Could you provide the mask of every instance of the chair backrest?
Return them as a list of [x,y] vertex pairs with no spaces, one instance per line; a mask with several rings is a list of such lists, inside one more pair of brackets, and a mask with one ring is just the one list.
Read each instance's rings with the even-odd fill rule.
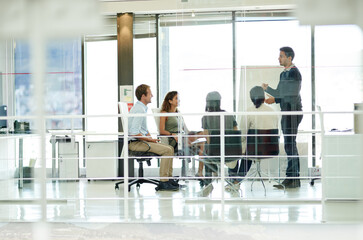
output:
[[[159,125],[160,127],[160,116],[154,116],[155,124],[156,122],[158,134],[160,134]],[[182,130],[186,132],[187,134],[188,132],[188,130],[185,124],[183,117],[180,117],[180,119],[182,122]],[[161,111],[161,109],[159,108],[153,108],[152,111],[154,114],[160,113]]]
[[[159,130],[160,124],[160,116],[156,116],[154,115],[155,124],[156,124],[157,133],[161,142],[162,143],[168,145],[169,143],[169,141],[167,137],[161,137],[160,134],[160,128]],[[152,110],[153,114],[157,114],[160,113],[160,108],[153,108]]]
[[275,156],[279,154],[279,133],[278,129],[269,129],[265,130],[259,129],[249,129],[247,134],[247,154],[249,157],[252,156],[261,156],[263,157],[258,157],[259,159],[263,158],[267,158],[270,156]]
[[[160,129],[159,131],[160,121],[160,116],[155,116],[154,114],[154,118],[155,122],[158,135],[160,135]],[[160,108],[153,108],[152,110],[153,114],[161,113],[160,112]]]
[[321,109],[321,106],[317,105],[316,104],[316,108],[319,114],[318,113],[320,122],[321,133],[322,137],[325,133],[325,127],[324,120],[324,116]]
[[[150,158],[143,158],[145,159],[140,158],[140,159],[136,157],[153,156],[158,156],[158,155],[152,152],[149,152],[150,147],[147,142],[145,142],[146,146],[147,144],[149,148],[147,151],[133,151],[129,150],[129,158],[131,159],[135,159],[138,161],[148,161],[148,165],[150,166]],[[123,102],[118,102],[118,107],[120,115],[121,114],[128,114],[129,112],[128,106],[127,103]],[[124,128],[124,117],[121,117],[122,128],[123,126]],[[122,150],[121,156],[123,157],[124,155],[124,151]]]
[[[118,102],[118,108],[119,114],[125,114],[129,113],[127,103],[125,102]],[[124,117],[121,117],[122,128],[123,126],[124,128]]]
[[[242,154],[242,148],[241,131],[237,130],[225,130],[224,143],[225,141],[224,147],[225,145],[225,156],[235,156],[233,157],[225,157],[225,161],[232,161],[240,159]],[[219,130],[214,130],[209,132],[209,144],[206,144],[206,152],[208,156],[214,156],[218,157],[221,155],[220,152],[220,141],[221,139]],[[215,161],[219,161],[220,158],[211,158]]]

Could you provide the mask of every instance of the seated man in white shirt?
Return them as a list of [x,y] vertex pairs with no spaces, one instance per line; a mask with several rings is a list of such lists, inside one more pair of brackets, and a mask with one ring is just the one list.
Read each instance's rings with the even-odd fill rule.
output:
[[[161,140],[152,138],[147,128],[147,121],[146,116],[142,117],[129,117],[129,131],[130,139],[128,144],[129,150],[134,151],[148,151],[148,146],[142,141],[146,141],[150,145],[150,149],[149,151],[161,156],[174,156],[174,149],[169,145],[165,145],[158,142]],[[161,158],[160,169],[159,173],[160,177],[165,179],[160,179],[160,183],[157,190],[166,191],[174,191],[179,189],[179,184],[172,179],[173,165],[173,157],[169,158]],[[148,85],[142,84],[136,88],[135,94],[138,100],[135,104],[130,111],[131,114],[140,113],[147,113],[147,104],[151,103],[151,99],[153,96],[150,88]]]
[[[249,129],[261,129],[265,130],[270,129],[278,129],[278,115],[269,115],[248,115],[244,118],[246,119],[240,127],[241,128],[242,136],[243,152],[246,153],[247,138],[246,133],[247,135]],[[273,112],[274,110],[269,106],[264,103],[265,99],[265,94],[263,88],[259,86],[254,86],[250,91],[250,98],[254,105],[246,110],[249,112]],[[239,166],[238,162],[234,168],[228,170],[230,176],[234,176],[245,177],[250,168],[252,163],[252,160],[242,159]],[[234,179],[234,185],[227,185],[226,189],[227,188],[231,188],[239,189],[242,179]],[[231,190],[227,189],[225,190]]]

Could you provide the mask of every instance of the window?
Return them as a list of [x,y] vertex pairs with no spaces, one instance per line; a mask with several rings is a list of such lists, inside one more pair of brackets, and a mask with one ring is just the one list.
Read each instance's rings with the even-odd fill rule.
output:
[[[241,67],[251,68],[256,68],[259,72],[263,72],[266,67],[278,68],[277,71],[284,70],[279,65],[278,59],[279,53],[279,49],[284,46],[289,46],[293,48],[295,53],[295,57],[293,61],[300,71],[302,76],[302,88],[300,93],[302,98],[303,111],[311,111],[311,35],[309,26],[300,26],[298,21],[279,21],[277,18],[273,21],[236,22],[236,42],[237,48],[236,55],[237,61],[236,65],[238,70],[237,75],[237,83],[239,83],[240,77],[240,71]],[[269,79],[270,76],[260,75],[264,77],[254,79],[257,85],[261,85],[262,82],[267,83],[278,82],[279,78],[275,79]],[[300,124],[299,129],[311,129],[311,116],[305,115],[302,123]],[[250,89],[246,89],[246,95]]]
[[[114,115],[118,114],[117,101],[118,103],[117,92],[118,94],[117,87],[117,40],[111,40],[105,41],[86,42],[86,77],[86,85],[85,90],[87,94],[86,97],[86,115]],[[89,117],[86,121],[86,130],[91,132],[100,133],[118,133],[118,122],[117,117]],[[117,140],[117,135],[102,135],[101,140]],[[87,136],[87,141],[97,139],[97,136]]]
[[[222,97],[222,109],[229,111],[233,111],[233,72],[232,65],[233,61],[232,54],[232,23],[227,23],[223,24],[197,25],[183,26],[161,27],[161,44],[160,49],[168,51],[160,53],[163,72],[160,77],[160,83],[170,82],[170,89],[164,91],[163,95],[160,96],[161,102],[168,91],[174,90],[178,91],[181,100],[180,107],[181,112],[186,113],[196,113],[205,111],[205,103],[208,92],[215,91],[219,91]],[[201,130],[201,116],[186,116],[184,118],[187,125],[190,130]]]
[[[361,29],[357,26],[351,25],[343,25],[339,26],[317,26],[315,33],[316,85],[316,103],[321,106],[322,112],[331,111],[354,111],[354,103],[358,103],[363,101],[362,96],[362,69],[361,71],[362,61],[363,37]],[[329,130],[335,128],[340,130],[353,128],[353,114],[325,114],[325,130]]]
[[[75,115],[82,114],[82,77],[81,40],[71,40],[67,41],[54,41],[47,44],[46,57],[45,97],[44,101],[46,114],[51,115],[68,115],[73,114]],[[32,98],[34,87],[31,77],[31,54],[29,44],[18,40],[16,43],[14,58],[15,66],[15,103],[16,115],[23,116],[32,115],[34,110],[35,105]],[[47,129],[82,129],[82,119],[73,120],[73,124],[69,119],[51,119],[47,121]]]

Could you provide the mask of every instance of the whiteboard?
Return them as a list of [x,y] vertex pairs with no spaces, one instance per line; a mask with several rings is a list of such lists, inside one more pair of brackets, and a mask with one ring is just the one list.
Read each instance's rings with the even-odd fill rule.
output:
[[[250,98],[249,92],[252,87],[256,86],[260,86],[264,83],[267,83],[271,87],[275,89],[278,85],[280,74],[283,70],[283,67],[279,66],[241,66],[240,84],[239,91],[238,112],[245,112],[248,108],[254,106]],[[269,104],[275,111],[280,111],[280,107],[279,104]],[[242,121],[242,116],[238,116],[237,120],[240,127],[244,123],[240,121]],[[268,98],[267,94],[265,97]]]

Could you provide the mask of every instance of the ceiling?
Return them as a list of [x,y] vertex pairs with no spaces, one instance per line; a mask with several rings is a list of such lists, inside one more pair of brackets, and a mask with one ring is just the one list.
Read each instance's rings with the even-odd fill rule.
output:
[[139,14],[152,13],[163,13],[186,12],[199,11],[197,12],[208,11],[219,11],[242,10],[252,10],[275,9],[289,9],[295,7],[295,0],[100,0],[101,12],[106,15],[115,15],[118,13],[131,12]]

